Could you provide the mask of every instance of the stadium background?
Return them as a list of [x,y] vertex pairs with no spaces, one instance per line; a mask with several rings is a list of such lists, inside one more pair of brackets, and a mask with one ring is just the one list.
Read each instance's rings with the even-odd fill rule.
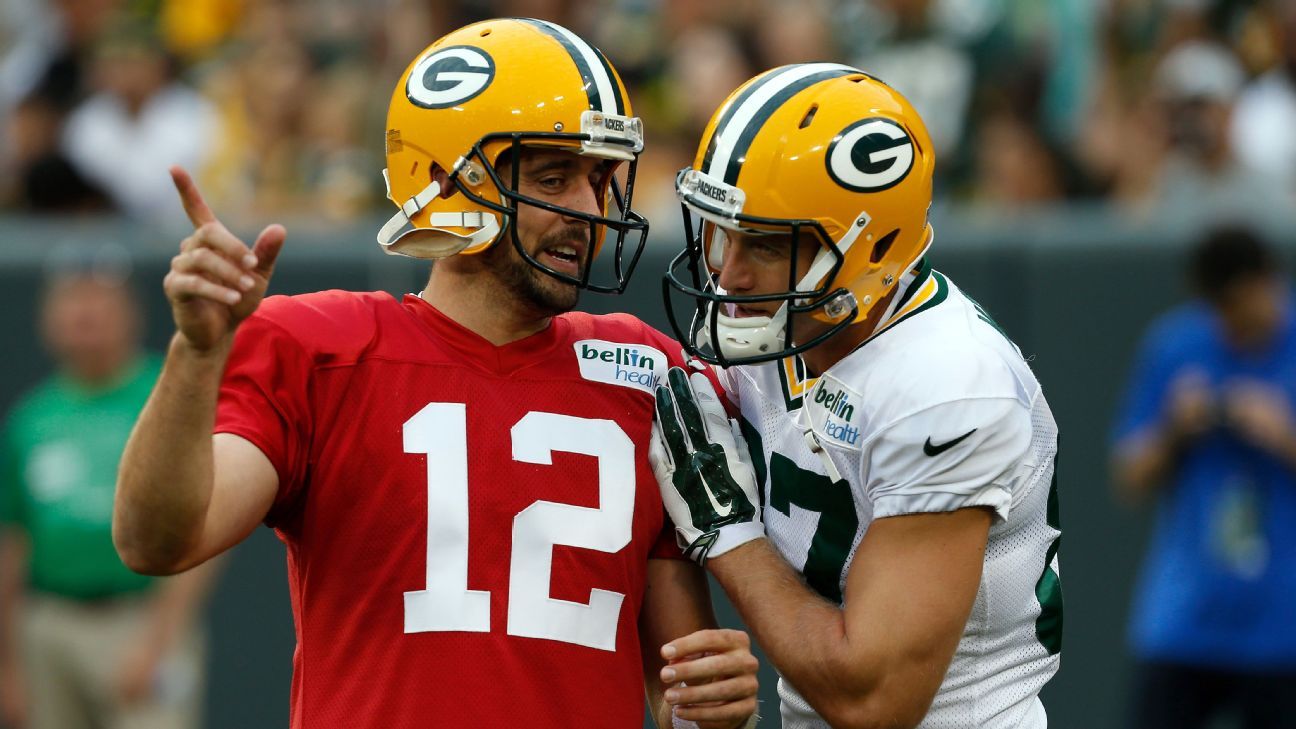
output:
[[[371,241],[391,205],[382,199],[382,116],[398,71],[428,42],[461,23],[495,15],[537,16],[560,21],[599,44],[625,76],[649,136],[635,200],[654,225],[631,295],[621,299],[584,298],[584,309],[629,310],[663,328],[659,277],[682,235],[670,184],[707,117],[728,91],[759,69],[791,61],[836,60],[859,64],[911,95],[932,128],[939,158],[933,263],[984,303],[1032,360],[1061,426],[1062,557],[1066,623],[1063,669],[1044,692],[1052,727],[1119,727],[1130,677],[1124,623],[1149,519],[1115,503],[1108,477],[1108,430],[1138,335],[1154,314],[1184,297],[1183,253],[1212,222],[1243,220],[1260,228],[1287,253],[1296,245],[1296,100],[1296,27],[1296,4],[1288,0],[873,0],[869,2],[730,0],[637,0],[488,2],[248,0],[4,0],[0,2],[0,111],[6,128],[0,168],[0,409],[49,369],[35,331],[35,307],[44,268],[55,249],[119,246],[130,251],[149,318],[148,344],[161,350],[171,329],[159,281],[186,228],[161,164],[183,160],[194,166],[214,208],[237,231],[249,235],[270,219],[286,223],[290,234],[271,292],[294,293],[332,287],[403,292],[421,289],[426,264],[384,256]],[[209,611],[214,640],[207,715],[212,729],[286,726],[292,635],[281,544],[261,529],[234,552]],[[172,132],[113,147],[78,144],[75,135],[95,136],[97,94],[158,96],[179,91]],[[773,675],[763,667],[764,726],[778,726]],[[1220,64],[1218,54],[1176,53],[1209,41],[1236,65]],[[150,56],[166,59],[161,76],[148,77]],[[717,596],[723,621],[737,625],[732,609]]]

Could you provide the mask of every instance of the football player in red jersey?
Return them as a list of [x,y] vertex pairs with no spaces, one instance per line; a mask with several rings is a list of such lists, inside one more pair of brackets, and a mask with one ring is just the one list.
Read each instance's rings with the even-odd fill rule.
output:
[[[679,358],[679,345],[631,316],[570,313],[581,288],[620,292],[644,243],[646,223],[628,208],[643,131],[618,77],[601,53],[564,28],[544,21],[509,19],[470,25],[435,42],[409,66],[392,96],[387,134],[388,192],[401,209],[378,235],[387,251],[436,260],[425,291],[397,301],[385,294],[331,291],[263,300],[286,230],[270,225],[249,248],[220,224],[184,170],[171,171],[195,233],[184,240],[164,284],[177,326],[164,371],[122,457],[114,524],[114,538],[124,562],[141,572],[180,573],[232,546],[263,521],[286,543],[297,642],[292,697],[292,727],[636,727],[642,722],[645,692],[659,726],[739,727],[752,721],[757,670],[745,632],[715,629],[704,577],[678,553],[646,455],[653,410],[652,388]],[[696,649],[674,663],[689,663],[690,686],[674,681],[662,645],[687,634]],[[598,249],[611,260],[609,282],[593,277]],[[624,195],[614,177],[625,166]]]

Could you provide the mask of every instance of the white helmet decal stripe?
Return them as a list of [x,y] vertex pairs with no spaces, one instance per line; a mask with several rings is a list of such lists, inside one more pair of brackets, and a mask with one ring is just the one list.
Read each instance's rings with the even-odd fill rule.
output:
[[580,37],[560,25],[545,20],[533,19],[522,19],[535,25],[564,45],[571,54],[581,73],[593,87],[586,89],[592,105],[597,104],[597,109],[610,114],[624,114],[624,108],[618,110],[620,95],[616,84],[596,50]]
[[736,183],[736,174],[732,180],[727,176],[735,157],[740,164],[747,149],[739,143],[745,138],[750,144],[750,138],[768,117],[769,113],[760,113],[770,101],[792,87],[821,74],[843,75],[862,72],[852,67],[833,63],[812,63],[789,66],[783,70],[770,74],[758,84],[734,112],[726,124],[714,131],[715,150],[704,172],[731,185]]

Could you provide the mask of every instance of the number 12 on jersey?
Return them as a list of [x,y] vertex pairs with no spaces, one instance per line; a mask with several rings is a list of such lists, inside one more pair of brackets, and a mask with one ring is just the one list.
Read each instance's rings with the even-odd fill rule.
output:
[[[597,459],[599,508],[537,500],[513,517],[507,624],[508,635],[555,640],[605,650],[615,650],[617,625],[624,593],[591,588],[588,604],[551,598],[550,594],[553,546],[566,545],[615,554],[631,540],[635,490],[625,485],[635,483],[634,444],[615,422],[531,410],[512,427],[510,434],[514,461],[550,466],[554,451],[588,455]],[[466,405],[462,403],[430,403],[403,424],[404,452],[427,456],[427,520],[426,589],[404,593],[405,633],[448,631],[486,632],[490,630],[490,592],[468,589],[469,511],[468,454]]]

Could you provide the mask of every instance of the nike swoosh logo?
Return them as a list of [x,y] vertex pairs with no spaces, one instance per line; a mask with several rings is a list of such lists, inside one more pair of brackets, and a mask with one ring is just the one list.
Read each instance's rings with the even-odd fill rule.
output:
[[928,456],[935,456],[951,448],[975,433],[979,429],[975,428],[970,431],[958,437],[944,443],[938,444],[933,444],[929,436],[923,446],[924,453]]
[[712,507],[719,517],[723,518],[729,516],[734,508],[732,503],[722,507],[716,499],[710,487],[705,478],[699,475],[699,479],[702,483],[703,488]]

